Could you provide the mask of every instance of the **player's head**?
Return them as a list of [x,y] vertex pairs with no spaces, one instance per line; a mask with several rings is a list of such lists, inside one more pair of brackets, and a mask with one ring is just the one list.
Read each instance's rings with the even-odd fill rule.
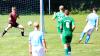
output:
[[60,5],[59,8],[60,11],[64,11],[64,6],[62,5]]
[[96,7],[94,7],[90,10],[92,13],[96,13],[97,11]]
[[12,12],[15,12],[16,11],[16,7],[12,7]]
[[68,16],[70,14],[68,9],[67,8],[64,12],[65,15]]
[[38,22],[34,22],[33,24],[34,28],[39,29],[39,23]]

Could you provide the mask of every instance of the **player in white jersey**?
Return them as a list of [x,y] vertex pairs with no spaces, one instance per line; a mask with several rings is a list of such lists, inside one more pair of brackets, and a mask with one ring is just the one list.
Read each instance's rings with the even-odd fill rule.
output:
[[81,34],[80,38],[79,43],[81,42],[85,34],[86,33],[87,33],[86,40],[85,39],[85,44],[87,44],[90,38],[90,36],[96,27],[96,31],[98,31],[98,21],[99,23],[98,18],[99,18],[98,15],[97,15],[95,10],[93,9],[92,13],[90,13],[87,17],[86,22],[87,20],[87,23],[82,33]]
[[29,37],[29,50],[30,56],[45,56],[45,51],[47,51],[46,42],[43,35],[43,32],[39,31],[39,24],[36,22],[34,22],[34,31],[30,32]]

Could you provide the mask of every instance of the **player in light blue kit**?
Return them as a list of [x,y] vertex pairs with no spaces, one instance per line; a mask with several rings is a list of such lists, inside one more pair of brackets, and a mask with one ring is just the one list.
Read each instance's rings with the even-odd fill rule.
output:
[[82,33],[81,34],[80,38],[79,43],[81,42],[85,34],[86,33],[87,33],[86,40],[85,39],[85,44],[87,44],[90,38],[90,36],[96,27],[96,31],[98,31],[98,22],[99,24],[98,18],[99,18],[97,14],[96,13],[95,8],[94,10],[93,8],[92,13],[91,13],[87,16],[87,20],[86,18],[87,23]]
[[46,43],[43,35],[43,32],[39,31],[39,24],[36,22],[34,22],[34,31],[32,31],[29,35],[29,50],[30,56],[45,56],[45,51],[47,51]]

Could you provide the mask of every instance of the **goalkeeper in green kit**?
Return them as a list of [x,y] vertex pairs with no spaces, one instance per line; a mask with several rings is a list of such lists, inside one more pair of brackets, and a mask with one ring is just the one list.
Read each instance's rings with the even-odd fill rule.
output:
[[61,5],[59,7],[59,12],[55,13],[54,12],[53,19],[54,20],[56,20],[57,26],[57,30],[60,35],[61,40],[62,38],[62,29],[60,29],[60,23],[64,17],[64,7],[65,6]]
[[74,34],[72,34],[75,28],[74,19],[70,16],[69,15],[69,11],[67,10],[66,9],[64,13],[65,15],[65,16],[61,22],[60,29],[63,29],[62,34],[62,42],[64,46],[65,52],[65,56],[71,56],[71,47],[70,42],[71,44],[72,36]]

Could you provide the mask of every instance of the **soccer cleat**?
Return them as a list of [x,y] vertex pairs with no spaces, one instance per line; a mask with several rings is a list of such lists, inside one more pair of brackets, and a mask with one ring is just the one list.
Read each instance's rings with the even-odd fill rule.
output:
[[24,36],[24,32],[21,32],[21,35]]
[[77,42],[80,43],[82,41],[80,40]]
[[7,31],[4,30],[4,31],[1,36],[3,37],[4,35]]

